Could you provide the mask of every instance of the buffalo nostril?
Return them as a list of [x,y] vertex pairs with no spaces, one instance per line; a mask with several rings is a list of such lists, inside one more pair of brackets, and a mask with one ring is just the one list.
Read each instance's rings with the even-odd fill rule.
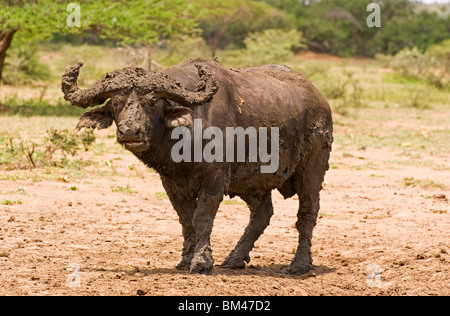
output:
[[139,129],[135,131],[135,136],[140,136],[141,130]]

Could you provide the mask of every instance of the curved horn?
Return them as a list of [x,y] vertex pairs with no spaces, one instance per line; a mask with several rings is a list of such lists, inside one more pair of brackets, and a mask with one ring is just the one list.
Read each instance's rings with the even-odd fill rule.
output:
[[190,91],[182,87],[179,83],[174,81],[164,74],[156,74],[156,87],[151,87],[158,97],[163,97],[186,106],[199,106],[204,104],[210,102],[218,90],[218,85],[212,74],[208,72],[207,68],[199,64],[195,64],[199,74],[200,80],[195,90],[194,91]]
[[84,91],[77,87],[77,81],[80,69],[84,64],[81,61],[74,66],[67,69],[66,70],[62,77],[61,85],[65,100],[69,101],[72,105],[84,108],[90,107],[104,103],[111,95],[112,93],[125,88],[131,85],[121,75],[111,77],[111,74],[106,74],[105,78]]

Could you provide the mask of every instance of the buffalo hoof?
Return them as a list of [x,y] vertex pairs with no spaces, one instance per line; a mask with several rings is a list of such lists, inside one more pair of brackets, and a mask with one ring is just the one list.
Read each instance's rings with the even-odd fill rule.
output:
[[240,258],[234,255],[234,251],[232,251],[222,264],[221,267],[224,268],[237,269],[241,269],[245,268],[246,264],[246,263],[250,262],[250,257],[248,256],[245,258]]
[[306,273],[314,269],[313,265],[309,263],[294,263],[296,264],[291,264],[289,268],[288,269],[284,269],[280,272],[287,274],[296,275],[301,275]]
[[206,246],[197,253],[194,256],[191,261],[189,271],[191,273],[210,274],[212,270],[214,262],[211,253],[212,252],[209,246]]
[[190,261],[187,261],[183,259],[176,267],[176,269],[180,270],[184,270],[189,271],[190,269]]
[[211,274],[213,266],[214,265],[206,262],[192,262],[190,266],[189,273],[194,274]]

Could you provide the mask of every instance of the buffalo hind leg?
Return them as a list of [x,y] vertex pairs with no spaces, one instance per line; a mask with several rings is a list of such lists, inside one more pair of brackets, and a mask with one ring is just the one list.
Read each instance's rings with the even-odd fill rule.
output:
[[250,263],[250,258],[249,254],[254,246],[254,244],[269,224],[271,216],[273,215],[273,209],[271,195],[271,191],[269,191],[260,196],[242,197],[247,203],[251,212],[250,217],[250,221],[243,235],[240,239],[235,248],[228,256],[222,264],[222,267],[227,268],[232,268],[236,269],[245,267],[245,262]]
[[328,161],[330,152],[329,148],[317,144],[314,148],[306,164],[294,174],[294,185],[298,195],[300,204],[298,213],[296,227],[299,233],[299,244],[295,255],[290,265],[288,272],[294,274],[302,274],[307,272],[313,268],[312,264],[311,245],[312,234],[315,227],[320,206],[319,200],[325,173],[328,168]]

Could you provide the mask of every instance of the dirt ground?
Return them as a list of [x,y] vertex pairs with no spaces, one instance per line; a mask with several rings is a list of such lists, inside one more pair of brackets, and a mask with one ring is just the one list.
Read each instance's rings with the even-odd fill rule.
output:
[[[212,236],[212,244],[215,266],[211,275],[192,275],[174,268],[181,258],[182,238],[177,216],[166,197],[158,175],[149,171],[128,153],[113,163],[128,176],[91,177],[65,181],[0,180],[1,199],[21,202],[0,206],[0,295],[450,295],[449,188],[450,182],[449,154],[431,158],[447,165],[443,169],[407,166],[374,170],[344,166],[356,163],[362,158],[336,144],[331,160],[331,166],[341,163],[344,167],[333,168],[328,172],[321,197],[321,211],[314,234],[312,247],[315,270],[299,277],[280,273],[290,263],[297,245],[296,221],[297,199],[284,200],[278,192],[273,192],[275,213],[269,226],[252,251],[250,264],[243,270],[222,269],[219,265],[236,244],[248,221],[249,212],[246,206],[236,198],[221,205],[216,218]],[[367,148],[363,153],[366,160],[381,162],[397,154],[392,150]],[[444,188],[433,186],[405,185],[405,179],[412,176],[416,179],[433,179],[434,183],[446,184]]]

